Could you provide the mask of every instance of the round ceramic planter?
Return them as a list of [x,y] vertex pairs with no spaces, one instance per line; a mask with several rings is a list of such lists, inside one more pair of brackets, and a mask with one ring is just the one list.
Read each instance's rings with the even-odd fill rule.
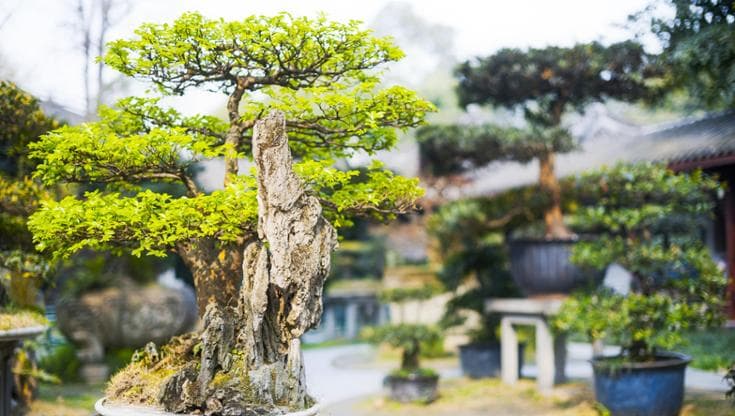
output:
[[657,360],[652,362],[616,364],[611,366],[608,361],[611,357],[601,357],[591,360],[594,374],[594,383],[596,400],[604,405],[615,416],[677,416],[683,404],[685,371],[687,365],[692,359],[688,356],[683,354],[670,352],[657,354]]
[[29,327],[0,331],[0,414],[5,415],[10,415],[13,406],[12,393],[14,383],[11,362],[15,349],[22,340],[33,338],[39,335],[45,331],[48,327],[42,326]]
[[[148,407],[141,406],[123,405],[107,403],[106,398],[102,398],[95,403],[95,411],[101,416],[195,416],[191,414],[172,413]],[[300,411],[283,414],[282,416],[313,416],[318,414],[320,405],[316,404],[308,409]]]
[[391,376],[387,376],[384,381],[384,385],[389,388],[389,396],[392,400],[404,403],[419,402],[428,403],[434,401],[438,396],[438,381],[439,377],[437,375],[431,376],[411,375],[407,377]]
[[[459,355],[462,372],[464,376],[472,378],[480,378],[499,377],[501,373],[501,348],[499,343],[478,343],[463,345],[459,346]],[[525,344],[519,342],[518,349],[518,371],[519,377],[523,362],[523,356]]]
[[574,239],[555,240],[537,239],[515,239],[509,241],[510,261],[510,271],[515,282],[524,294],[529,297],[556,294],[568,294],[577,289],[587,285],[598,285],[603,275],[599,272],[587,273],[570,262],[571,249],[578,240]]

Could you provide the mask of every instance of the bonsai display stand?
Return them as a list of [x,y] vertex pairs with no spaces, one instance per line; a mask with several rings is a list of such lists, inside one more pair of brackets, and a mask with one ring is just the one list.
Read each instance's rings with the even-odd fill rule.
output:
[[539,392],[546,393],[551,391],[554,385],[565,381],[566,345],[564,336],[552,333],[548,318],[556,314],[559,310],[563,302],[563,298],[556,297],[552,298],[527,298],[487,299],[485,306],[486,311],[490,313],[499,313],[501,317],[501,376],[504,383],[509,384],[515,384],[518,379],[519,358],[518,353],[518,340],[514,325],[527,325],[535,327],[536,345],[537,384]]
[[12,360],[14,352],[20,341],[38,336],[47,329],[43,326],[38,326],[34,327],[22,328],[4,331],[0,331],[0,416],[10,416],[12,409],[12,393],[14,381],[12,370]]

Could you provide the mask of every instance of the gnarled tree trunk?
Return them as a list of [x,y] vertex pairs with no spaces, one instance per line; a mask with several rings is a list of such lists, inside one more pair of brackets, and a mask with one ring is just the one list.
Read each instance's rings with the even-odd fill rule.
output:
[[217,301],[216,294],[207,304],[204,316],[204,329],[200,337],[200,365],[185,367],[167,381],[161,391],[160,402],[169,411],[205,410],[205,414],[241,415],[277,414],[288,409],[301,409],[309,405],[299,337],[319,322],[322,310],[322,288],[330,268],[330,256],[337,242],[336,231],[323,217],[321,206],[315,197],[307,195],[302,182],[294,173],[285,130],[285,119],[281,112],[273,112],[254,126],[253,153],[258,172],[258,235],[245,243],[242,258],[242,280],[236,304]]
[[549,196],[550,200],[550,205],[544,213],[544,217],[546,238],[563,239],[571,238],[573,234],[564,223],[561,207],[561,190],[560,185],[555,173],[555,155],[552,151],[539,157],[539,182],[541,190]]

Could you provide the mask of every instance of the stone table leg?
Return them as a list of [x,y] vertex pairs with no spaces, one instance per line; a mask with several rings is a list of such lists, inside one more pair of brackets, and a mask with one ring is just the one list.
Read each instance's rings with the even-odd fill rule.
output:
[[543,393],[547,393],[551,391],[554,384],[555,372],[555,368],[554,340],[547,323],[544,319],[538,319],[536,325],[536,352],[538,372],[537,383],[539,391]]
[[517,336],[510,317],[503,317],[501,320],[501,369],[502,381],[506,384],[515,384],[518,379],[518,369],[519,365],[518,348],[518,343]]

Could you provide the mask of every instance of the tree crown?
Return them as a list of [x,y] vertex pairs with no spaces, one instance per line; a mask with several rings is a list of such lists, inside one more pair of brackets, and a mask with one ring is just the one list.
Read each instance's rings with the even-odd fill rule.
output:
[[[187,116],[161,105],[158,97],[129,97],[118,102],[115,108],[102,108],[98,121],[57,129],[32,146],[32,155],[41,162],[35,175],[46,183],[75,182],[97,184],[101,188],[80,198],[69,197],[59,202],[48,202],[30,221],[39,247],[64,256],[85,247],[98,249],[123,248],[142,254],[161,255],[179,245],[203,239],[237,243],[252,233],[257,217],[253,172],[238,173],[238,159],[252,157],[250,138],[255,122],[274,108],[285,113],[291,150],[296,158],[294,169],[321,200],[327,217],[337,226],[348,224],[352,215],[365,214],[385,218],[410,209],[421,193],[416,180],[399,177],[373,163],[366,175],[331,168],[334,159],[361,151],[372,153],[395,145],[397,130],[417,126],[434,106],[401,86],[380,86],[380,65],[402,58],[402,52],[387,38],[376,38],[354,21],[344,24],[280,14],[272,17],[252,16],[237,22],[207,19],[196,13],[186,13],[171,24],[143,24],[132,39],[113,41],[102,61],[127,75],[153,83],[162,95],[182,94],[189,88],[202,88],[227,94],[227,120],[205,115]],[[196,163],[211,158],[225,159],[224,189],[209,193],[202,191],[194,179]],[[186,193],[181,198],[156,190],[150,183],[173,183]]]
[[531,48],[525,51],[517,49],[502,49],[491,56],[463,63],[455,71],[459,79],[458,92],[460,104],[466,106],[473,103],[509,107],[522,107],[529,122],[544,126],[556,126],[560,123],[562,114],[570,107],[581,109],[590,102],[613,98],[628,101],[638,100],[646,96],[648,89],[644,81],[649,60],[641,45],[632,41],[627,41],[606,46],[596,42],[576,45],[570,48],[548,47],[541,49]]

